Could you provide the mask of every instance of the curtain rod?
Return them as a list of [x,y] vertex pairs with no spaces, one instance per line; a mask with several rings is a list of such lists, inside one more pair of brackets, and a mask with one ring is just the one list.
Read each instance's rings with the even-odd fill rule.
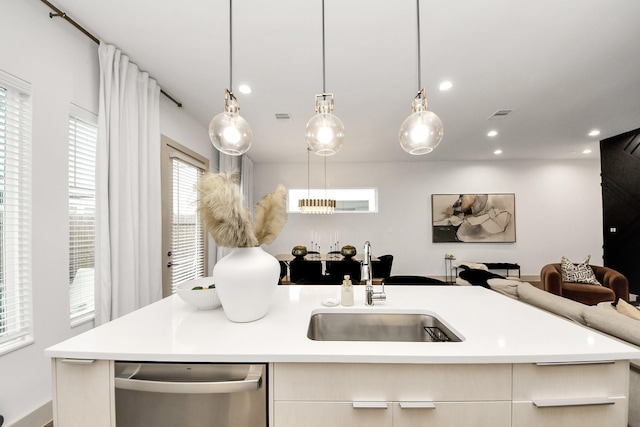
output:
[[[49,17],[53,19],[55,17],[60,17],[64,19],[80,31],[97,44],[100,43],[99,39],[89,32],[75,21],[68,16],[65,12],[63,12],[47,0],[40,0],[45,4],[51,8],[55,13],[49,13]],[[169,94],[163,89],[161,87],[161,93],[173,102],[179,107],[182,107],[182,103]]]

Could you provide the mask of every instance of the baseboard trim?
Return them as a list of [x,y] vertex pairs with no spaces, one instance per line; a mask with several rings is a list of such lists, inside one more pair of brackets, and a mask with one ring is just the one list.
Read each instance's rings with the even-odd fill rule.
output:
[[52,401],[49,401],[44,404],[38,408],[33,411],[29,414],[16,422],[6,427],[26,427],[41,426],[46,427],[52,425],[53,413]]

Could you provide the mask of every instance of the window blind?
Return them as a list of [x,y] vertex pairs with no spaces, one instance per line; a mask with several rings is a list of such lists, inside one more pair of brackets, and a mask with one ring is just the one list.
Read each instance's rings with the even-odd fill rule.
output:
[[81,323],[94,317],[95,249],[95,212],[96,208],[95,193],[95,177],[97,138],[97,118],[93,115],[78,108],[73,107],[69,119],[69,273],[70,317],[72,325]]
[[33,342],[32,322],[31,261],[31,85],[1,71],[0,72],[0,355]]
[[171,199],[172,211],[171,239],[172,243],[171,292],[175,293],[176,286],[183,281],[207,276],[204,271],[205,259],[205,244],[204,239],[205,235],[197,208],[197,183],[203,174],[203,170],[177,157],[172,157],[171,161],[172,167],[172,195]]

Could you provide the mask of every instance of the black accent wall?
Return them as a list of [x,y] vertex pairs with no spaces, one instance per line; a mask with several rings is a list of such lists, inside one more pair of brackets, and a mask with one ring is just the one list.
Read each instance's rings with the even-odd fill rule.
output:
[[629,280],[631,293],[640,294],[640,129],[635,130],[600,141],[603,211],[604,259],[605,266],[612,268],[624,274]]

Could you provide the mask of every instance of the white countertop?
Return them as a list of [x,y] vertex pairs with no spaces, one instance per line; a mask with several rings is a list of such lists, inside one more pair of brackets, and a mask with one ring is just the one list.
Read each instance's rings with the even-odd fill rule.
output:
[[[482,287],[456,286],[386,286],[387,302],[376,301],[374,307],[364,307],[364,286],[354,287],[355,306],[327,308],[320,304],[326,297],[339,297],[340,286],[278,286],[272,307],[264,318],[250,323],[234,323],[226,319],[222,308],[198,311],[175,295],[48,348],[45,353],[48,357],[148,361],[220,362],[301,362],[414,363],[503,363],[568,362],[639,359],[640,351],[596,332]],[[314,310],[420,310],[433,312],[463,338],[464,342],[430,343],[390,342],[325,342],[309,340],[306,335],[310,316]]]

